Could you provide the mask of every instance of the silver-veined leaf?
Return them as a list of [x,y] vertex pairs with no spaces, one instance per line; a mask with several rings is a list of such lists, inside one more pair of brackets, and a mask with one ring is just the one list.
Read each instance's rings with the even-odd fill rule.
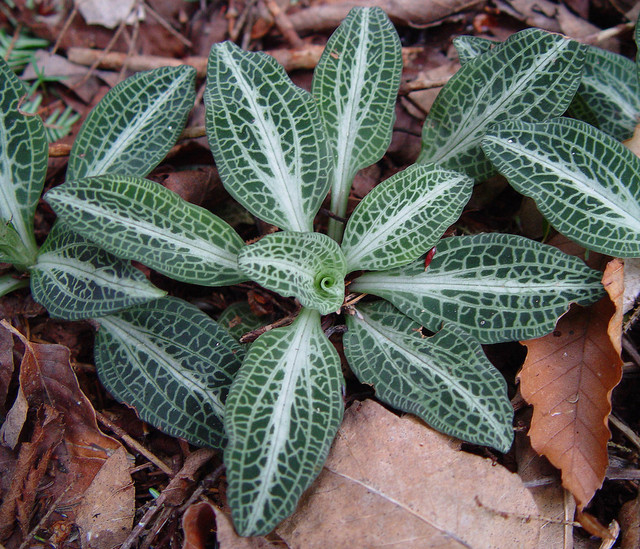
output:
[[519,192],[534,199],[539,210],[558,231],[587,248],[617,257],[640,257],[640,159],[613,138],[581,121],[569,119],[559,119],[539,124],[516,122],[500,124],[491,130],[483,141],[484,150],[497,168]]
[[422,150],[418,161],[422,163],[439,162],[444,166],[464,172],[478,180],[492,173],[491,165],[482,152],[480,141],[489,127],[499,121],[516,119],[539,121],[560,115],[566,110],[578,86],[586,52],[584,46],[563,36],[536,29],[527,29],[513,35],[503,44],[491,51],[468,61],[449,81],[438,95],[423,127],[422,138]]
[[584,122],[592,123],[591,115],[595,120],[597,127],[617,140],[622,141],[631,138],[640,117],[640,86],[637,76],[634,62],[626,57],[592,46],[587,46],[588,50],[581,81],[576,97],[569,110],[572,116],[582,119],[581,114],[586,108],[589,115]]
[[463,35],[454,38],[453,43],[459,58],[460,63],[463,65],[472,59],[495,48],[501,44],[500,42],[476,36],[468,35]]
[[226,404],[225,427],[229,440],[224,456],[229,486],[227,494],[235,528],[243,536],[266,534],[293,512],[302,493],[320,472],[343,415],[342,389],[343,381],[339,356],[321,329],[319,312],[304,308],[292,325],[266,332],[252,344],[232,385]]
[[31,273],[30,283],[34,300],[44,306],[52,317],[71,320],[95,318],[106,315],[127,307],[162,297],[167,293],[155,287],[146,279],[142,272],[125,261],[113,256],[80,235],[70,230],[66,224],[56,223],[39,251],[36,264],[30,269]]
[[[353,8],[329,40],[315,70],[312,85],[312,92],[317,101],[328,137],[335,174],[331,189],[331,211],[344,218],[351,185],[357,171],[374,163],[382,157],[390,144],[395,116],[395,105],[402,67],[401,44],[395,29],[382,9],[373,7]],[[343,226],[331,218],[329,222],[329,235],[339,241]]]
[[145,179],[118,175],[106,175],[66,182],[46,193],[46,199],[60,218],[71,227],[118,257],[136,260],[176,280],[203,285],[216,286],[238,283],[246,279],[237,268],[237,253],[244,243],[237,233],[225,222],[204,208],[186,202],[175,193],[156,183]]
[[377,273],[366,273],[350,284],[350,290],[374,294],[391,302],[402,312],[433,332],[438,331],[444,323],[456,324],[483,343],[493,343],[539,337],[553,330],[557,318],[564,313],[572,302],[587,305],[602,297],[601,273],[587,267],[580,259],[566,254],[555,248],[519,236],[493,233],[442,239],[437,245],[435,254],[426,271],[422,260],[394,270]]
[[304,307],[318,310],[322,314],[328,314],[339,309],[344,299],[344,278],[347,272],[345,258],[338,244],[332,239],[322,233],[304,233],[284,231],[266,235],[257,242],[243,248],[238,255],[238,266],[247,277],[265,287],[286,297],[296,296]]
[[37,252],[33,224],[36,207],[43,188],[47,168],[48,152],[48,145],[42,120],[36,115],[26,115],[20,112],[20,103],[27,92],[26,86],[17,77],[4,60],[0,59],[0,220],[11,224],[20,238],[27,256],[22,259],[23,264],[28,265],[34,262]]
[[434,246],[448,227],[457,219],[471,196],[474,181],[464,174],[443,168],[436,164],[423,165],[413,165],[373,188],[356,207],[347,224],[342,246],[347,262],[348,273],[357,270],[385,270],[409,263]]
[[176,298],[167,297],[127,309],[119,313],[96,319],[100,326],[96,336],[95,359],[99,377],[106,389],[117,399],[135,408],[142,419],[172,436],[181,437],[194,444],[218,448],[224,447],[225,439],[223,427],[224,403],[233,378],[241,363],[244,351],[224,329],[194,306]]
[[9,263],[17,267],[21,270],[28,268],[30,262],[29,260],[31,253],[22,240],[20,236],[11,223],[0,219],[0,262],[5,263]]
[[317,106],[311,94],[292,83],[281,65],[272,57],[262,53],[245,52],[229,41],[213,45],[209,58],[205,97],[207,134],[210,146],[225,187],[235,199],[260,219],[284,229],[296,231],[312,231],[312,221],[328,191],[332,173],[328,145]]
[[165,67],[135,74],[112,88],[90,113],[74,141],[67,168],[67,180],[77,179],[109,173],[144,177],[164,158],[182,132],[195,98],[194,84],[196,72],[193,67],[183,65],[176,67]]
[[434,336],[426,338],[420,333],[420,326],[385,301],[358,305],[355,314],[346,316],[348,330],[343,339],[345,354],[351,368],[362,383],[373,385],[378,398],[400,410],[415,414],[440,431],[472,443],[491,446],[503,452],[509,451],[513,438],[513,409],[509,400],[505,380],[485,356],[479,343],[457,326],[445,324]]

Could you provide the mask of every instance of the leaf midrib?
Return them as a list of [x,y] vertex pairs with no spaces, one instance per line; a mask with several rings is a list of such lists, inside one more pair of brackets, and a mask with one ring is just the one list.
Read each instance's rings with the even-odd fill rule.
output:
[[[420,363],[425,365],[426,370],[432,370],[438,372],[444,380],[457,390],[458,394],[462,395],[464,399],[471,408],[483,412],[483,417],[493,425],[494,432],[499,433],[503,431],[503,425],[500,425],[491,414],[491,409],[483,407],[481,404],[476,402],[474,395],[462,387],[457,380],[449,375],[442,369],[435,367],[424,360],[422,353],[400,346],[393,337],[382,331],[379,324],[374,321],[367,315],[363,315],[363,321],[367,323],[375,333],[379,341],[385,341],[398,352],[402,355],[414,359]],[[400,333],[399,337],[406,338],[408,344],[411,341]],[[408,376],[403,376],[406,380]],[[388,331],[393,331],[389,328]]]
[[[81,177],[87,177],[99,175],[104,175],[117,157],[121,155],[123,149],[130,145],[140,131],[144,128],[148,121],[160,111],[162,107],[173,99],[172,95],[175,90],[179,88],[182,82],[190,77],[190,73],[184,70],[182,75],[172,83],[172,84],[164,93],[160,94],[158,99],[140,116],[136,118],[135,124],[127,125],[110,147],[101,151],[103,154],[99,160],[93,162],[91,169],[86,169],[86,173],[83,173]],[[140,95],[145,95],[143,86],[141,85],[136,96],[130,101],[139,101]],[[88,141],[90,146],[95,140],[96,135],[93,131],[88,137]],[[147,174],[135,174],[143,176]]]
[[[95,216],[96,220],[102,218],[120,224],[128,231],[135,229],[137,234],[150,236],[168,244],[178,244],[188,249],[193,255],[214,263],[218,263],[219,266],[230,268],[235,270],[237,266],[235,254],[223,255],[214,252],[225,250],[216,246],[192,233],[191,239],[187,235],[186,231],[179,233],[171,232],[167,229],[161,230],[150,222],[139,221],[116,213],[112,210],[106,210],[90,202],[77,199],[68,195],[59,198],[62,206],[75,206],[80,214],[86,212]],[[125,250],[114,243],[113,250],[118,249],[120,254]],[[137,248],[141,248],[141,244],[131,244]],[[82,222],[74,224],[81,226]],[[85,223],[87,227],[91,223]],[[61,202],[64,197],[64,204]],[[201,253],[193,253],[195,251]]]
[[[119,339],[125,346],[129,355],[135,358],[135,354],[131,354],[128,349],[133,341],[133,347],[141,348],[161,365],[165,365],[163,371],[172,378],[181,386],[185,387],[193,393],[201,394],[204,400],[208,401],[216,411],[220,418],[224,418],[224,405],[215,393],[208,391],[201,386],[202,382],[183,368],[178,362],[164,359],[168,355],[149,338],[144,337],[145,333],[136,326],[123,320],[115,321],[108,317],[99,318],[99,323],[106,326],[113,332],[119,334]],[[143,373],[148,383],[155,387],[160,394],[166,394],[166,387],[161,387],[152,376],[148,375],[146,369],[141,367],[139,371]],[[193,352],[175,341],[170,343],[191,354]],[[208,429],[207,424],[200,423],[194,416],[189,419]],[[125,324],[129,327],[129,331],[123,329],[120,324]],[[181,408],[181,414],[186,413]]]
[[[221,57],[225,64],[231,71],[250,106],[255,116],[254,123],[259,127],[259,131],[255,133],[263,144],[261,148],[267,159],[273,173],[273,177],[263,179],[264,184],[268,187],[272,194],[285,208],[287,220],[290,224],[289,229],[294,231],[303,232],[308,229],[309,221],[303,218],[299,218],[298,214],[304,212],[301,197],[297,194],[294,199],[292,192],[299,190],[301,179],[298,173],[298,178],[292,178],[287,166],[282,164],[285,157],[278,138],[279,134],[277,128],[265,115],[265,110],[256,102],[252,86],[245,80],[244,75],[237,69],[233,53],[224,48],[220,48]],[[293,149],[299,150],[298,136],[294,129],[293,134],[296,142]],[[252,60],[251,62],[255,69],[260,70]],[[266,138],[273,135],[274,139]],[[278,181],[285,183],[278,185]]]
[[[445,161],[449,156],[453,154],[463,145],[471,145],[481,140],[483,136],[478,130],[495,122],[493,115],[505,105],[515,102],[517,93],[523,88],[527,87],[530,83],[529,78],[537,71],[539,67],[546,63],[547,59],[559,53],[567,47],[569,40],[564,38],[562,42],[554,43],[554,47],[543,56],[539,57],[530,69],[508,89],[504,90],[501,96],[507,100],[492,103],[482,116],[474,118],[476,124],[469,124],[469,120],[476,111],[478,104],[484,100],[483,94],[475,94],[475,101],[467,111],[467,115],[461,121],[457,129],[447,139],[447,145],[441,148],[436,158],[441,162]],[[495,54],[499,55],[504,51],[501,47]],[[491,79],[491,83],[497,78],[497,74]],[[469,140],[469,136],[475,135],[474,139]]]

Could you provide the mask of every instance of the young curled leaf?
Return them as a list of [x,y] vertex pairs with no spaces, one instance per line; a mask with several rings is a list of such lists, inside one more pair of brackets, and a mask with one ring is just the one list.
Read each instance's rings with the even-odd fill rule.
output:
[[263,286],[284,296],[295,296],[304,307],[318,310],[322,314],[328,314],[339,309],[344,299],[344,279],[347,269],[343,252],[334,240],[321,233],[304,233],[285,231],[267,235],[257,242],[242,249],[238,256],[238,266],[247,277]]

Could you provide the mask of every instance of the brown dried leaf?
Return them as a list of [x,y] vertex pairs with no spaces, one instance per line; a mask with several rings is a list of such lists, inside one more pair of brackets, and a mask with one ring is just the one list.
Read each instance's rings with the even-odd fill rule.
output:
[[528,354],[519,376],[522,396],[534,409],[529,435],[533,448],[561,470],[563,485],[575,496],[579,511],[583,509],[603,482],[608,461],[607,448],[610,432],[607,426],[607,418],[611,411],[611,392],[621,379],[620,345],[622,313],[622,262],[613,259],[608,265],[603,278],[603,284],[610,295],[588,308],[573,307],[558,321],[555,332],[541,338],[524,342],[528,349]]
[[[44,406],[49,406],[60,414],[64,428],[64,438],[62,444],[57,445],[54,455],[59,465],[55,469],[56,478],[54,483],[43,492],[47,495],[56,498],[66,491],[65,497],[61,503],[77,503],[77,499],[86,489],[111,453],[121,447],[120,443],[102,433],[98,428],[94,408],[80,389],[78,382],[69,361],[69,349],[60,345],[31,343],[18,331],[3,320],[0,324],[6,329],[21,339],[25,347],[24,355],[20,367],[20,387],[31,409],[39,409]],[[74,504],[67,515],[73,520],[76,508]],[[73,485],[72,489],[68,489],[69,484]]]
[[6,411],[6,400],[10,384],[14,369],[13,356],[13,340],[11,334],[5,330],[0,329],[0,415],[4,415]]
[[430,428],[412,416],[398,417],[373,401],[353,404],[348,410],[322,473],[303,497],[295,514],[284,522],[276,531],[291,548],[311,549],[333,547],[351,547],[355,539],[360,547],[444,548],[536,547],[541,521],[535,520],[538,514],[535,502],[519,477],[483,458],[460,451],[460,442]]
[[0,541],[9,537],[18,524],[23,536],[29,532],[29,526],[36,498],[36,491],[48,468],[53,452],[62,440],[64,428],[60,414],[51,407],[45,406],[37,421],[31,441],[22,444],[18,456],[13,473],[9,490],[4,496],[0,511]]
[[214,507],[210,503],[201,501],[190,505],[184,513],[182,519],[182,527],[184,534],[184,540],[182,549],[205,549],[207,541],[210,539],[214,529],[215,521]]
[[105,462],[85,492],[77,511],[76,523],[80,530],[82,547],[86,549],[110,549],[123,543],[132,530],[135,511],[135,491],[129,471],[130,464],[125,449],[120,447]]
[[[215,513],[216,525],[216,537],[221,549],[270,549],[282,547],[282,545],[274,545],[265,538],[260,536],[252,537],[242,537],[238,536],[234,529],[230,516],[225,513],[220,509],[212,506]],[[339,546],[331,544],[334,548]],[[185,545],[182,549],[188,549]]]

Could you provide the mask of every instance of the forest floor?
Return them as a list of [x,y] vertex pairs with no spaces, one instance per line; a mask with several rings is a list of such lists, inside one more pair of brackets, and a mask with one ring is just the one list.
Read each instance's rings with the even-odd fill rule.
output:
[[[226,0],[222,1],[122,0],[75,2],[60,0],[6,0],[0,8],[0,30],[6,35],[6,56],[24,34],[46,40],[19,75],[28,80],[40,79],[42,100],[39,113],[44,119],[56,109],[69,107],[80,116],[69,127],[70,133],[51,144],[46,189],[63,182],[69,148],[84,118],[111,87],[134,72],[183,61],[198,68],[196,106],[186,127],[204,126],[203,87],[207,55],[213,43],[231,39],[246,49],[270,52],[284,65],[295,83],[309,90],[314,65],[330,34],[352,5],[376,5],[384,8],[396,26],[403,45],[404,67],[393,140],[383,160],[359,174],[353,189],[354,202],[376,184],[414,162],[419,153],[421,127],[437,93],[459,66],[452,39],[465,33],[501,41],[522,28],[539,27],[634,58],[633,23],[638,14],[631,0],[510,1],[400,0],[351,2],[336,0]],[[62,404],[30,408],[18,430],[3,424],[0,451],[0,542],[6,547],[94,548],[315,547],[369,546],[366,535],[385,517],[384,528],[401,530],[422,511],[385,508],[392,497],[357,512],[346,505],[336,512],[359,519],[335,521],[331,511],[304,500],[296,516],[266,538],[239,540],[231,530],[225,496],[225,477],[221,453],[193,447],[142,422],[133,410],[113,399],[100,384],[93,363],[94,329],[90,323],[54,320],[23,289],[0,299],[0,316],[29,342],[59,344],[69,349],[71,374],[61,364],[55,373],[71,390],[67,398],[82,402],[81,414]],[[371,460],[396,453],[402,458],[392,462],[394,489],[382,482],[381,487],[401,502],[409,486],[421,482],[420,455],[400,451],[383,432],[399,433],[414,446],[429,447],[433,460],[460,470],[448,480],[429,478],[451,501],[445,512],[455,516],[459,505],[475,504],[480,523],[504,522],[513,532],[501,540],[479,528],[476,547],[530,547],[551,548],[640,547],[640,329],[631,321],[624,322],[622,380],[611,394],[612,417],[606,479],[576,523],[572,496],[561,486],[560,473],[532,450],[527,437],[531,411],[519,395],[517,377],[527,352],[519,343],[486,346],[487,355],[507,379],[516,409],[517,442],[507,455],[497,455],[487,449],[427,435],[425,425],[401,418],[375,403],[374,391],[349,376],[347,400],[352,410],[340,433],[362,438],[360,450]],[[222,187],[204,136],[183,138],[149,177],[197,204],[234,217],[248,239],[252,233]],[[535,207],[498,177],[478,186],[462,217],[465,230],[472,232],[510,232],[541,240],[545,226]],[[230,303],[247,300],[254,311],[282,312],[274,297],[243,284],[228,291],[184,285],[147,271],[155,285],[200,307],[215,318]],[[25,368],[25,341],[5,333],[0,343],[0,423],[18,400],[20,367]],[[88,450],[74,466],[84,480],[71,480],[63,469],[69,462],[70,447],[81,444],[111,447],[113,459],[96,462]],[[500,511],[485,508],[480,501],[491,483],[513,496]],[[39,243],[45,239],[56,216],[42,200],[35,219]],[[511,472],[517,472],[523,487],[535,494],[537,509],[525,511]],[[393,545],[398,547],[437,547],[423,540]],[[332,525],[332,530],[312,518],[316,515]]]

